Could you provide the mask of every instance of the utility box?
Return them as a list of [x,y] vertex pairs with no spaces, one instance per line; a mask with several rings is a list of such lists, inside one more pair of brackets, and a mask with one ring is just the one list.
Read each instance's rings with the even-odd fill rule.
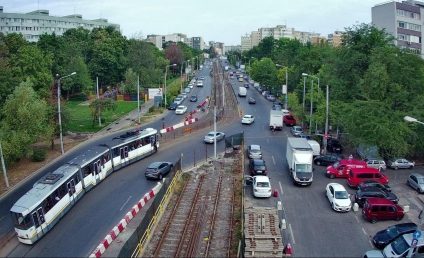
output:
[[154,96],[154,107],[158,107],[162,105],[162,96]]

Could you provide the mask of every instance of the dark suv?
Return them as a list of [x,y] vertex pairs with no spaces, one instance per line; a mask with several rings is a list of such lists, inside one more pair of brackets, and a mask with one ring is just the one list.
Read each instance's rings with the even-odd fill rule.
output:
[[335,139],[330,138],[327,142],[327,151],[334,153],[342,153],[342,147],[340,143],[337,139]]
[[361,207],[364,205],[365,201],[369,198],[377,197],[378,198],[384,198],[389,200],[396,204],[399,200],[397,196],[393,193],[382,189],[375,186],[369,186],[365,187],[359,188],[355,194],[355,202]]
[[265,161],[261,159],[251,159],[249,165],[251,175],[267,175],[267,171]]

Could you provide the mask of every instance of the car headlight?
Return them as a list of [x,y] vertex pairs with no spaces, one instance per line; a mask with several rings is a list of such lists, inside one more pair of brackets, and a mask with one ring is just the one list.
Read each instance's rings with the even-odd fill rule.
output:
[[294,176],[294,180],[299,181],[299,178],[296,176]]
[[258,192],[258,191],[255,187],[254,192]]

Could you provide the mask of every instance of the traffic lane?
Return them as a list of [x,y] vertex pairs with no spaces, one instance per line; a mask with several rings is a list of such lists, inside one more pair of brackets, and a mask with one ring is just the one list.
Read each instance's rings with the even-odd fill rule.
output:
[[[97,246],[104,237],[125,215],[136,202],[149,190],[156,184],[156,181],[147,180],[144,176],[145,169],[151,162],[158,161],[170,161],[175,162],[183,154],[183,167],[192,167],[193,163],[198,163],[204,161],[204,156],[200,156],[203,151],[207,148],[210,159],[213,154],[213,145],[207,145],[203,143],[203,137],[206,133],[206,129],[192,136],[182,139],[178,139],[172,144],[159,149],[159,152],[128,167],[122,169],[108,177],[100,184],[82,198],[61,221],[26,254],[26,256],[88,256]],[[224,152],[224,141],[217,143],[217,153]],[[22,244],[10,255],[14,257],[16,253],[22,254],[22,249],[27,247]],[[194,147],[197,151],[192,151]],[[75,246],[80,247],[75,250]]]

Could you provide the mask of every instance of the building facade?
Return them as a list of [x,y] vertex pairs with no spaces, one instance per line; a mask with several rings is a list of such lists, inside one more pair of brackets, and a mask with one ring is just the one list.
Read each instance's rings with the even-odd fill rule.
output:
[[234,51],[241,52],[241,45],[235,45],[231,46],[224,46],[224,54],[225,56],[227,52]]
[[162,49],[163,49],[163,44],[166,42],[173,42],[177,43],[178,42],[182,42],[186,43],[187,37],[185,34],[179,33],[172,33],[174,34],[162,35],[148,35],[146,41],[149,42],[153,43],[157,48]]
[[23,35],[25,39],[31,42],[36,42],[42,34],[52,34],[61,35],[69,29],[81,27],[90,30],[97,28],[103,28],[111,26],[118,30],[120,29],[119,25],[110,23],[109,24],[107,19],[102,19],[88,20],[82,19],[82,15],[76,14],[61,17],[55,16],[50,16],[48,10],[38,10],[27,13],[3,13],[3,6],[0,6],[0,32],[4,34],[15,33],[19,33]]
[[385,31],[394,36],[396,45],[400,48],[407,49],[424,57],[422,40],[424,19],[422,13],[424,10],[424,2],[409,0],[408,1],[396,2],[394,1],[381,4],[372,7],[372,24],[379,29],[385,29]]
[[341,31],[335,31],[334,33],[328,34],[328,37],[327,42],[334,47],[337,47],[341,45],[342,44],[342,40],[343,32]]

